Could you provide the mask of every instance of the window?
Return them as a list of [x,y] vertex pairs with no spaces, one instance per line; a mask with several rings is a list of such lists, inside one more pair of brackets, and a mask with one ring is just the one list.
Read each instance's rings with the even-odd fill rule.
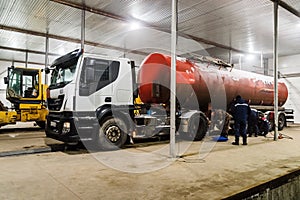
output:
[[70,60],[65,61],[57,65],[50,66],[54,69],[53,70],[51,76],[51,83],[49,87],[50,89],[61,88],[68,84],[73,80],[75,72],[76,72],[76,68],[78,60],[79,57],[75,57]]
[[35,98],[38,96],[39,86],[38,79],[39,81],[39,71],[37,70],[28,69],[24,69],[12,68],[14,69],[10,69],[9,83],[8,87],[18,98],[22,97],[29,98]]
[[12,72],[10,74],[9,80],[9,84],[8,88],[12,89],[16,95],[21,96],[21,71],[17,70],[12,70]]
[[85,58],[80,78],[80,82],[79,95],[82,96],[88,96],[92,94],[110,84],[116,80],[118,76],[120,64],[118,61],[114,61],[98,59],[90,58]]

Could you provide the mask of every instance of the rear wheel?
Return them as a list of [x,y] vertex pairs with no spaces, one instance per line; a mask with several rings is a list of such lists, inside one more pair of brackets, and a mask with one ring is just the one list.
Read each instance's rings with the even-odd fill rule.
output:
[[122,148],[126,142],[127,138],[127,129],[126,125],[123,120],[119,118],[108,117],[103,120],[103,121],[100,125],[100,127],[95,139],[96,144],[98,148],[100,148],[104,150],[114,150],[120,148]]
[[[284,114],[280,113],[282,114],[279,114],[278,119],[278,130],[280,131],[284,129],[286,123],[286,119]],[[272,120],[270,120],[270,129],[269,131],[275,130],[275,124],[274,119]]]
[[191,118],[189,124],[189,130],[187,134],[187,139],[191,140],[198,141],[202,140],[205,136],[208,128],[206,119],[201,115],[197,114],[194,114]]
[[279,114],[278,121],[278,129],[279,131],[283,130],[284,127],[286,123],[286,119],[284,114]]

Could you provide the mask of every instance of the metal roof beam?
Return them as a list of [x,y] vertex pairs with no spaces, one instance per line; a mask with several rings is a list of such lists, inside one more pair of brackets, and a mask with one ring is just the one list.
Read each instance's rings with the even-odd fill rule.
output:
[[[13,51],[24,52],[24,53],[28,52],[29,53],[36,54],[45,55],[45,52],[40,51],[30,50],[18,48],[9,47],[5,46],[0,46],[0,49],[8,50]],[[54,56],[60,56],[60,54],[50,53],[49,54],[49,55]]]
[[[0,59],[0,61],[9,62],[15,61],[13,62],[17,63],[26,63],[26,62],[21,60],[7,59]],[[39,65],[43,65],[43,66],[46,64],[37,62],[29,62],[31,61],[27,62],[28,64]]]
[[[8,31],[17,32],[31,35],[43,37],[47,37],[47,36],[52,39],[55,39],[69,42],[76,43],[81,43],[81,40],[79,39],[62,36],[52,34],[48,34],[41,32],[24,29],[13,27],[2,25],[0,25],[0,29]],[[118,47],[106,44],[99,43],[90,41],[85,41],[85,44],[91,46],[97,47],[110,49],[128,53],[128,52],[136,54],[144,55],[148,55],[148,53],[142,51],[125,49],[125,48]]]
[[123,21],[129,21],[129,19],[127,19],[119,15],[114,14],[98,9],[93,8],[88,6],[76,3],[63,0],[50,0],[50,1],[61,4],[71,7],[79,9],[88,11],[92,13],[104,16],[118,20]]
[[300,12],[285,2],[281,0],[269,0],[273,2],[278,2],[279,6],[280,6],[285,9],[299,18],[300,18]]
[[[171,31],[162,28],[145,22],[131,17],[130,18],[126,18],[119,15],[118,15],[95,8],[89,7],[88,6],[76,3],[63,0],[50,0],[50,1],[62,4],[68,6],[78,9],[85,10],[89,12],[107,17],[118,20],[122,21],[129,22],[133,20],[137,21],[141,23],[146,27],[152,28],[161,31],[171,33]],[[178,35],[187,38],[195,40],[195,41],[210,45],[211,45],[225,49],[234,51],[240,53],[245,53],[245,54],[250,53],[242,50],[241,50],[228,46],[215,42],[202,38],[179,32]]]

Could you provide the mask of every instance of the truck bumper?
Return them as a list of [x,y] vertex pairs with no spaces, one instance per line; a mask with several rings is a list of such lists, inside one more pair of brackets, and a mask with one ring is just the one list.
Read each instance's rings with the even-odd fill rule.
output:
[[[94,126],[98,124],[96,118],[90,117],[89,120],[82,120],[81,118],[82,114],[71,112],[51,113],[51,111],[47,117],[45,130],[47,137],[49,137],[67,143],[77,143],[80,141],[87,140],[91,140],[94,134],[96,130],[98,129]],[[83,118],[87,118],[85,113]]]

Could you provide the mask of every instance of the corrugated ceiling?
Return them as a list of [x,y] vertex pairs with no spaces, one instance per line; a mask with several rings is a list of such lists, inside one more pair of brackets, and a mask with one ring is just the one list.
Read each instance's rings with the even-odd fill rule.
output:
[[[183,37],[179,38],[178,53],[183,54],[198,52],[206,52],[213,56],[227,59],[229,50],[214,47],[220,45],[246,52],[262,52],[266,58],[272,56],[273,40],[273,2],[269,0],[179,0],[178,31],[186,36],[192,36],[193,40]],[[131,56],[141,61],[145,54],[154,51],[163,51],[167,52],[170,48],[171,1],[151,0],[85,0],[85,6],[110,14],[110,16],[86,12],[86,51],[116,56]],[[61,4],[55,1],[65,1],[61,0],[1,0],[0,5],[0,59],[8,59],[25,60],[25,52],[18,52],[1,49],[1,46],[45,52],[45,38],[41,36],[35,36],[35,34],[44,35],[48,29],[51,36],[49,40],[50,53],[60,53],[67,52],[80,47],[81,29],[81,9]],[[280,7],[279,12],[279,55],[285,55],[300,54],[300,19],[293,14]],[[154,26],[155,28],[144,27],[133,30],[129,22],[134,19],[147,26]],[[300,0],[285,0],[284,2],[300,12]],[[41,56],[29,56],[32,62],[45,63]],[[82,0],[65,0],[66,2],[82,5]],[[198,41],[206,41],[217,43],[216,45],[202,43]],[[59,40],[60,37],[70,38],[68,41]],[[138,54],[134,54],[133,50],[139,50]],[[18,30],[8,30],[14,27]],[[199,38],[197,43],[194,38]]]

